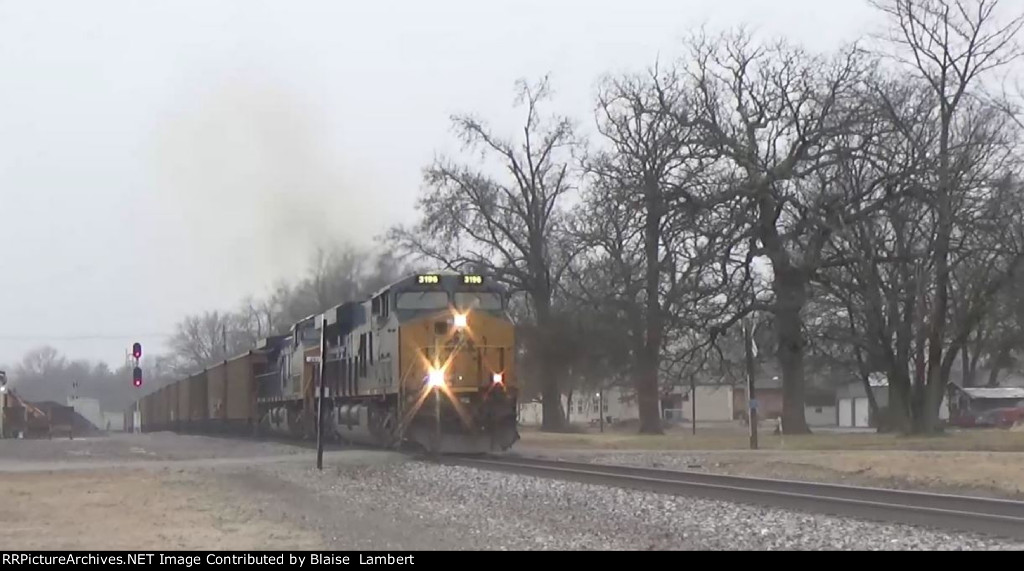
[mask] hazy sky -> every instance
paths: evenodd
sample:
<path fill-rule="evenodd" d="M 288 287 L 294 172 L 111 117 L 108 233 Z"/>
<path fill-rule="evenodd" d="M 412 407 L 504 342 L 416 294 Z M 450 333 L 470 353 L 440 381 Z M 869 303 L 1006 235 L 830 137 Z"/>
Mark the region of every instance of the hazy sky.
<path fill-rule="evenodd" d="M 749 23 L 768 34 L 784 34 L 812 49 L 830 49 L 867 31 L 877 17 L 863 0 L 755 0 L 339 1 L 78 1 L 0 0 L 0 360 L 11 365 L 32 347 L 49 343 L 67 355 L 119 363 L 131 341 L 141 340 L 150 356 L 161 349 L 175 322 L 188 312 L 233 307 L 245 294 L 263 294 L 274 279 L 301 273 L 313 244 L 326 237 L 367 241 L 391 224 L 410 219 L 423 168 L 437 152 L 452 148 L 449 115 L 469 110 L 508 128 L 519 125 L 511 107 L 515 79 L 550 73 L 559 108 L 591 126 L 594 83 L 602 73 L 642 69 L 659 57 L 675 57 L 682 34 L 703 23 L 718 27 Z"/>

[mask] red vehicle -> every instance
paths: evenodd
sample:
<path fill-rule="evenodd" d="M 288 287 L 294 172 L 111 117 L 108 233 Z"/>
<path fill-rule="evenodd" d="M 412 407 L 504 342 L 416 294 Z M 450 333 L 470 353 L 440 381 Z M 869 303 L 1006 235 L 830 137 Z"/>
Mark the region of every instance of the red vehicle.
<path fill-rule="evenodd" d="M 985 412 L 978 415 L 975 424 L 977 426 L 988 426 L 1002 428 L 1009 428 L 1018 423 L 1024 423 L 1024 404 L 1013 407 L 1008 407 L 993 409 Z"/>

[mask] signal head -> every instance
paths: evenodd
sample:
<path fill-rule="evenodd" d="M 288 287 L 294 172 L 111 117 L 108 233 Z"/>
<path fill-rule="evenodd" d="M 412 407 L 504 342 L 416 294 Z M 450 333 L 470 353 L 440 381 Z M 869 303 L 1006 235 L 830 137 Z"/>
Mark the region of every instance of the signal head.
<path fill-rule="evenodd" d="M 142 387 L 142 371 L 140 367 L 135 367 L 133 371 L 133 386 L 138 387 Z"/>
<path fill-rule="evenodd" d="M 142 347 L 140 342 L 134 342 L 132 351 L 134 358 L 138 359 L 141 358 L 142 352 Z"/>

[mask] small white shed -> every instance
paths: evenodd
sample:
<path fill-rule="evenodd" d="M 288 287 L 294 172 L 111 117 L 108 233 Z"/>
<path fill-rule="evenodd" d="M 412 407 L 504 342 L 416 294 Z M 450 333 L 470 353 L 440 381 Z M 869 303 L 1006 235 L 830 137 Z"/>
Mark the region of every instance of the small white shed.
<path fill-rule="evenodd" d="M 871 417 L 869 400 L 863 382 L 857 381 L 843 386 L 837 391 L 836 406 L 838 426 L 842 428 L 870 428 L 874 422 Z M 888 403 L 888 381 L 884 374 L 874 373 L 868 378 L 878 407 L 885 407 Z"/>

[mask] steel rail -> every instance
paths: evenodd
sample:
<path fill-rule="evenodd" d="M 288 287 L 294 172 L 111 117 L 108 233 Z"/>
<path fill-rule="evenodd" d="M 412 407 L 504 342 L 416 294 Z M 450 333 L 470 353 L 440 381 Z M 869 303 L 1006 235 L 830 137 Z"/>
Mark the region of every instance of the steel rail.
<path fill-rule="evenodd" d="M 449 457 L 434 459 L 438 463 L 640 490 L 680 496 L 694 496 L 726 501 L 770 506 L 816 514 L 825 514 L 890 523 L 900 523 L 938 529 L 977 533 L 1024 541 L 1024 502 L 989 498 L 797 481 L 714 474 L 699 472 L 552 460 L 532 457 Z"/>

